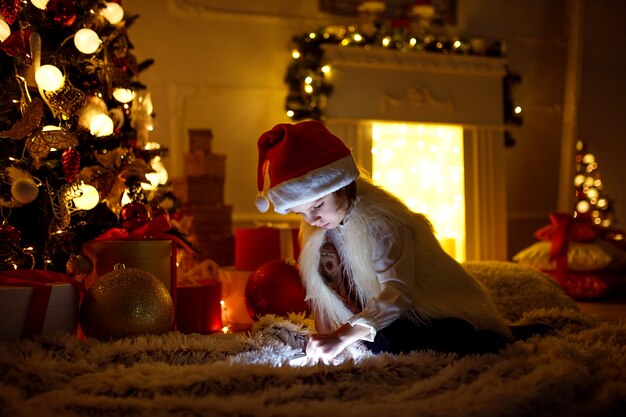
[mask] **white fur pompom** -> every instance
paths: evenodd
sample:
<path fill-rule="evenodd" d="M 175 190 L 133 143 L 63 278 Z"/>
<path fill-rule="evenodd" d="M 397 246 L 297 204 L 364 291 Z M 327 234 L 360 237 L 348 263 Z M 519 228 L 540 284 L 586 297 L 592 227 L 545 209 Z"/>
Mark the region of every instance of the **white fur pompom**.
<path fill-rule="evenodd" d="M 257 208 L 260 212 L 267 212 L 269 209 L 269 201 L 266 196 L 261 195 L 257 195 L 255 203 Z"/>

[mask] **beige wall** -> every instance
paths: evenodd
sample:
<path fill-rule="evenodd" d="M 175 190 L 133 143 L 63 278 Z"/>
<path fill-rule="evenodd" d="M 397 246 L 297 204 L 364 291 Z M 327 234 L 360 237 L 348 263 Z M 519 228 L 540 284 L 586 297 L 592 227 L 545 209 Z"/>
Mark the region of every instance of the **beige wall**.
<path fill-rule="evenodd" d="M 204 0 L 127 0 L 124 4 L 127 12 L 141 15 L 129 32 L 139 59 L 154 58 L 156 62 L 141 78 L 151 90 L 157 115 L 154 139 L 171 149 L 167 164 L 171 176 L 182 176 L 182 156 L 187 150 L 186 130 L 190 128 L 212 129 L 214 134 L 214 152 L 227 154 L 226 204 L 234 205 L 234 223 L 269 218 L 259 216 L 254 206 L 256 167 L 256 138 L 277 123 L 289 121 L 284 114 L 285 85 L 282 80 L 289 60 L 290 38 L 332 21 L 317 12 L 315 0 L 250 0 L 243 2 Z M 510 69 L 522 75 L 522 84 L 515 89 L 515 96 L 525 109 L 524 125 L 511 130 L 518 144 L 506 150 L 509 253 L 514 253 L 534 240 L 533 231 L 548 222 L 548 216 L 557 206 L 560 141 L 562 129 L 564 76 L 567 44 L 566 33 L 565 0 L 458 0 L 458 32 L 465 36 L 483 36 L 489 39 L 503 39 L 508 46 Z M 608 188 L 618 189 L 617 178 L 624 173 L 608 143 L 596 147 Z M 594 135 L 597 106 L 582 123 L 589 139 L 598 140 Z M 603 92 L 582 90 L 597 103 L 611 95 L 608 84 Z M 612 132 L 599 131 L 602 136 L 620 136 L 615 127 Z M 623 23 L 615 17 L 616 30 L 623 34 Z M 615 57 L 621 55 L 617 37 L 614 44 Z M 601 4 L 618 4 L 619 0 L 600 0 Z M 588 76 L 599 77 L 605 73 L 598 70 Z M 596 59 L 608 59 L 598 51 Z M 602 21 L 590 13 L 596 23 Z M 605 11 L 594 5 L 596 12 Z"/>

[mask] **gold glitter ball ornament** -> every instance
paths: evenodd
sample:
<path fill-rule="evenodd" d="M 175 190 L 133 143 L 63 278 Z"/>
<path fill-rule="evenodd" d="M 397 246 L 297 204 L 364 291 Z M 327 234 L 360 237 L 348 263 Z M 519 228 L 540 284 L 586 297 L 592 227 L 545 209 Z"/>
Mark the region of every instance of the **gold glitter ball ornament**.
<path fill-rule="evenodd" d="M 93 337 L 101 340 L 114 339 L 143 334 L 164 334 L 173 329 L 174 307 L 172 299 L 164 284 L 153 275 L 140 269 L 132 268 L 126 268 L 119 263 L 114 270 L 97 279 L 95 283 L 90 287 L 81 304 L 80 313 L 80 323 L 84 334 L 88 337 Z"/>

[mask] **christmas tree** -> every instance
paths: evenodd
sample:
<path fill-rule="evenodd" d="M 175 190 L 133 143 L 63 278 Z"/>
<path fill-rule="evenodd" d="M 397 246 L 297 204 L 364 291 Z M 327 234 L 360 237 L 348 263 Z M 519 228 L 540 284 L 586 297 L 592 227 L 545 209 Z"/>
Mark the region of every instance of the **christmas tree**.
<path fill-rule="evenodd" d="M 611 205 L 609 199 L 604 195 L 603 185 L 600 174 L 599 166 L 594 155 L 588 151 L 586 144 L 582 141 L 578 141 L 576 145 L 575 170 L 574 180 L 575 192 L 575 201 L 574 214 L 576 217 L 580 215 L 589 216 L 594 224 L 608 229 L 613 223 L 613 217 Z"/>
<path fill-rule="evenodd" d="M 0 0 L 0 205 L 2 217 L 0 227 L 0 269 L 32 268 L 74 273 L 81 268 L 80 257 L 81 245 L 109 229 L 120 226 L 131 228 L 147 222 L 163 202 L 175 198 L 166 191 L 167 175 L 161 161 L 168 149 L 148 140 L 153 126 L 153 110 L 148 89 L 137 78 L 153 61 L 137 62 L 127 31 L 137 17 L 125 15 L 120 1 L 82 0 Z"/>

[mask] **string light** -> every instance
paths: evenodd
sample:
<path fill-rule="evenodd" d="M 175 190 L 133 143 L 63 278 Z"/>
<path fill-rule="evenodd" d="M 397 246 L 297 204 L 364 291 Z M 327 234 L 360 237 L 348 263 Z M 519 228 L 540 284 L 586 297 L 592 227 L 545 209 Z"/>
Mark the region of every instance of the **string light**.
<path fill-rule="evenodd" d="M 159 185 L 163 185 L 167 183 L 168 179 L 168 173 L 166 169 L 159 156 L 156 156 L 151 163 L 151 168 L 155 171 L 144 174 L 149 183 L 141 183 L 142 188 L 146 190 L 153 190 L 157 189 Z"/>
<path fill-rule="evenodd" d="M 94 208 L 99 202 L 100 197 L 98 192 L 96 188 L 90 185 L 81 182 L 79 189 L 78 196 L 73 198 L 73 202 L 75 207 L 80 210 L 90 210 Z"/>
<path fill-rule="evenodd" d="M 45 10 L 49 0 L 31 0 L 31 3 L 37 8 L 41 10 Z"/>
<path fill-rule="evenodd" d="M 135 95 L 134 91 L 130 89 L 124 88 L 117 88 L 113 90 L 113 96 L 118 102 L 123 103 L 128 103 L 132 101 L 134 99 Z"/>
<path fill-rule="evenodd" d="M 35 79 L 37 83 L 40 88 L 46 91 L 56 91 L 63 85 L 64 81 L 64 77 L 61 71 L 54 65 L 47 64 L 42 66 L 35 72 Z"/>
<path fill-rule="evenodd" d="M 89 124 L 90 133 L 95 136 L 100 137 L 107 136 L 112 134 L 114 130 L 114 124 L 112 119 L 108 115 L 104 114 L 98 114 L 94 115 Z"/>
<path fill-rule="evenodd" d="M 84 28 L 77 31 L 74 36 L 74 43 L 77 49 L 81 52 L 85 54 L 92 54 L 98 50 L 102 42 L 96 32 L 88 28 Z"/>
<path fill-rule="evenodd" d="M 122 21 L 124 17 L 124 10 L 119 4 L 111 2 L 107 2 L 106 7 L 102 9 L 101 13 L 110 24 L 116 24 Z"/>
<path fill-rule="evenodd" d="M 10 36 L 11 32 L 9 25 L 4 21 L 5 20 L 0 19 L 0 41 L 3 42 Z"/>

